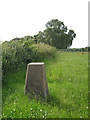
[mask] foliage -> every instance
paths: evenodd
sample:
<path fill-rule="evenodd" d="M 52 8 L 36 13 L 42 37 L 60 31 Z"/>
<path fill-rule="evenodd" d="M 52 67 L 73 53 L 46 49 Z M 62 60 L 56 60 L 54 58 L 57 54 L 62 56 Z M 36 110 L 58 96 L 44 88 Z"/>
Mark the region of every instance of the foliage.
<path fill-rule="evenodd" d="M 71 46 L 72 44 L 73 39 L 77 36 L 76 35 L 73 30 L 69 30 L 67 34 L 67 32 L 68 28 L 67 30 L 67 26 L 65 26 L 63 22 L 62 22 L 57 19 L 52 19 L 51 21 L 47 22 L 46 26 L 46 30 L 43 31 L 45 32 L 42 32 L 40 31 L 37 36 L 37 40 L 40 42 L 43 42 L 53 46 L 59 49 L 65 49 Z"/>
<path fill-rule="evenodd" d="M 13 72 L 17 70 L 21 64 L 22 65 L 24 63 L 35 62 L 43 60 L 45 58 L 49 58 L 53 56 L 56 50 L 54 47 L 48 45 L 42 44 L 34 44 L 34 41 L 31 39 L 29 39 L 25 41 L 23 38 L 23 40 L 21 39 L 17 39 L 17 38 L 9 42 L 4 42 L 2 45 L 2 65 L 3 75 L 9 72 Z"/>
<path fill-rule="evenodd" d="M 46 69 L 47 80 L 48 82 L 49 94 L 47 102 L 44 102 L 40 100 L 37 101 L 33 99 L 31 100 L 28 99 L 28 96 L 25 96 L 24 93 L 25 84 L 26 70 L 26 65 L 21 66 L 23 67 L 16 73 L 14 74 L 9 74 L 3 78 L 6 84 L 3 84 L 3 95 L 3 99 L 2 114 L 2 118 L 49 118 L 88 118 L 88 54 L 86 51 L 85 54 L 78 54 L 78 52 L 57 52 L 57 53 L 54 58 L 53 58 L 46 60 L 47 59 L 44 60 Z"/>

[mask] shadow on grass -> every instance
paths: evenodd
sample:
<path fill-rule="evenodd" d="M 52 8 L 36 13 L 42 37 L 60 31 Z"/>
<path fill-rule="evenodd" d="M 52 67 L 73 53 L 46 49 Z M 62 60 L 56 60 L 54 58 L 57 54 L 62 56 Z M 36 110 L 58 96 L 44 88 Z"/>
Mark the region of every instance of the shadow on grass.
<path fill-rule="evenodd" d="M 64 102 L 59 99 L 61 98 L 58 98 L 55 94 L 53 95 L 54 94 L 49 94 L 47 100 L 47 104 L 51 106 L 53 106 L 50 108 L 52 109 L 52 107 L 53 107 L 58 107 L 58 111 L 62 110 L 62 111 L 66 112 L 69 118 L 72 118 L 72 112 L 78 109 L 75 109 L 73 105 L 68 103 L 69 102 L 65 103 Z"/>
<path fill-rule="evenodd" d="M 56 106 L 61 107 L 62 104 L 60 99 L 54 94 L 49 93 L 47 99 L 47 104 L 49 104 L 53 106 Z M 64 104 L 64 106 L 65 106 L 65 105 Z"/>
<path fill-rule="evenodd" d="M 66 111 L 69 110 L 71 111 L 73 108 L 72 103 L 71 105 L 67 103 L 67 104 L 60 100 L 60 98 L 59 98 L 54 94 L 49 93 L 47 99 L 47 104 L 54 106 L 52 107 L 57 106 L 59 110 L 60 109 L 66 109 Z"/>

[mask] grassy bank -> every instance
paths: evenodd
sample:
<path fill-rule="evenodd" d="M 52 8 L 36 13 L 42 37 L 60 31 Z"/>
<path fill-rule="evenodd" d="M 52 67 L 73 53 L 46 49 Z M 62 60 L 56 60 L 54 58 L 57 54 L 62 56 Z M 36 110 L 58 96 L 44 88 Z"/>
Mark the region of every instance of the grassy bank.
<path fill-rule="evenodd" d="M 23 65 L 22 67 L 17 73 L 13 74 L 8 74 L 8 75 L 4 77 L 3 92 L 3 112 L 2 117 L 5 118 L 10 118 L 8 117 L 17 118 L 88 118 L 88 99 L 87 95 L 88 87 L 88 55 L 87 53 L 81 54 L 77 52 L 58 52 L 55 57 L 48 60 L 44 60 L 46 69 L 47 81 L 48 81 L 49 95 L 47 102 L 36 101 L 33 99 L 30 101 L 27 96 L 24 95 L 25 80 L 26 74 L 26 65 Z"/>

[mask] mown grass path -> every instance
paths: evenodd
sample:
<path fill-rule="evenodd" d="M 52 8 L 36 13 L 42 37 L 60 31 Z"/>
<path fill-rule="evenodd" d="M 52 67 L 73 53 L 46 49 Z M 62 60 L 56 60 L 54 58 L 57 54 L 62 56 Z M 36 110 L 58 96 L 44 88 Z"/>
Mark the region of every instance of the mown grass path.
<path fill-rule="evenodd" d="M 26 74 L 26 65 L 22 66 L 22 67 L 17 73 L 8 75 L 5 78 L 4 76 L 3 93 L 3 118 L 7 117 L 18 118 L 88 118 L 88 53 L 80 54 L 82 53 L 74 52 L 57 52 L 55 58 L 48 60 L 44 60 L 46 69 L 47 81 L 48 81 L 49 95 L 47 102 L 42 102 L 41 100 L 37 101 L 36 101 L 33 99 L 30 101 L 27 96 L 24 95 L 25 80 Z"/>

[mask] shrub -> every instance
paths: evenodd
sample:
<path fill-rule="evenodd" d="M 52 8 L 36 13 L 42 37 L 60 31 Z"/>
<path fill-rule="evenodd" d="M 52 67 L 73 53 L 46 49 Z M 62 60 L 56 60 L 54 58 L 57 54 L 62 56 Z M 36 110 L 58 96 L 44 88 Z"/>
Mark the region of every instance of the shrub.
<path fill-rule="evenodd" d="M 27 40 L 25 44 L 25 41 L 24 42 L 20 42 L 18 39 L 18 41 L 14 40 L 9 42 L 4 42 L 2 45 L 2 69 L 3 75 L 4 75 L 9 72 L 15 72 L 20 66 L 21 65 L 24 63 L 27 63 L 25 64 L 32 62 L 36 62 L 44 60 L 42 59 L 47 59 L 53 56 L 55 55 L 53 54 L 57 51 L 56 50 L 54 47 L 44 44 L 26 44 L 27 43 Z"/>

